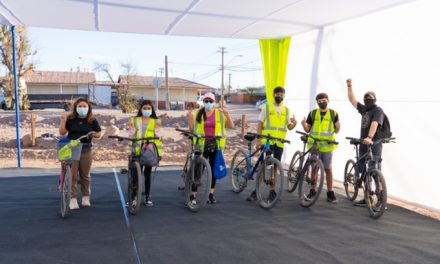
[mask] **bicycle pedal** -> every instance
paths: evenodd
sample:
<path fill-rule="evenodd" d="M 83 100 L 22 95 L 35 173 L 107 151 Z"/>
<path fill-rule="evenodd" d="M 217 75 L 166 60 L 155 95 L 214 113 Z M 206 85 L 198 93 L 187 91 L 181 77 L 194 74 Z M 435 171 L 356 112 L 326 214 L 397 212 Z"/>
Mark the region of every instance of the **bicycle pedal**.
<path fill-rule="evenodd" d="M 128 169 L 120 169 L 120 173 L 123 174 L 127 174 L 128 173 Z"/>

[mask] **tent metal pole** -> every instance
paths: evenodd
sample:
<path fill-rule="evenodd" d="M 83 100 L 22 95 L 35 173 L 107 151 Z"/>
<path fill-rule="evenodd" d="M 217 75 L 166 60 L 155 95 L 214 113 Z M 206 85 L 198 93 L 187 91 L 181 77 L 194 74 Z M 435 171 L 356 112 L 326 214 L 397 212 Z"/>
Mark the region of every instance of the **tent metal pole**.
<path fill-rule="evenodd" d="M 18 168 L 22 168 L 21 144 L 20 122 L 20 106 L 18 90 L 18 77 L 17 62 L 16 37 L 16 27 L 14 26 L 13 25 L 11 31 L 12 35 L 12 39 L 13 61 L 13 67 L 14 83 L 15 99 L 15 103 L 16 125 L 16 130 L 17 148 L 17 152 Z"/>
<path fill-rule="evenodd" d="M 317 93 L 318 87 L 318 79 L 319 73 L 320 59 L 323 41 L 324 30 L 324 26 L 318 29 L 318 34 L 315 45 L 315 50 L 314 54 L 312 70 L 311 77 L 311 83 L 309 103 L 309 109 L 311 110 L 315 108 L 315 98 Z"/>

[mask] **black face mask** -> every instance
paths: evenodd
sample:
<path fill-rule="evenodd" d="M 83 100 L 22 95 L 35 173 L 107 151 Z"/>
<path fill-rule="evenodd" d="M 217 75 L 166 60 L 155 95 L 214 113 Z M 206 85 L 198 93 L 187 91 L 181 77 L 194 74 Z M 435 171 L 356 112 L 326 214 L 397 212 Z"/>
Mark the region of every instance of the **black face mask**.
<path fill-rule="evenodd" d="M 278 104 L 280 104 L 283 100 L 285 98 L 277 96 L 275 98 L 275 102 Z"/>
<path fill-rule="evenodd" d="M 374 99 L 368 98 L 364 98 L 364 102 L 366 110 L 367 111 L 368 111 L 374 108 L 375 106 L 376 108 L 376 103 L 375 105 L 376 100 Z"/>
<path fill-rule="evenodd" d="M 318 103 L 319 108 L 323 110 L 327 108 L 328 103 L 326 102 L 320 102 L 322 103 Z"/>

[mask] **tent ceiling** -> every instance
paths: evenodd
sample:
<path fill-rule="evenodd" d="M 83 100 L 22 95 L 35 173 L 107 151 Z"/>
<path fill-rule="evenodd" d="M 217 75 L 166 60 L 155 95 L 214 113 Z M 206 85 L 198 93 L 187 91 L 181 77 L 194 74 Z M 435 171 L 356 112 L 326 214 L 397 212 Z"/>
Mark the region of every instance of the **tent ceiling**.
<path fill-rule="evenodd" d="M 189 36 L 240 38 L 248 38 L 255 39 L 284 37 L 304 32 L 352 18 L 375 12 L 415 0 L 263 0 L 0 0 L 0 23 L 38 27 L 70 29 L 97 31 Z"/>

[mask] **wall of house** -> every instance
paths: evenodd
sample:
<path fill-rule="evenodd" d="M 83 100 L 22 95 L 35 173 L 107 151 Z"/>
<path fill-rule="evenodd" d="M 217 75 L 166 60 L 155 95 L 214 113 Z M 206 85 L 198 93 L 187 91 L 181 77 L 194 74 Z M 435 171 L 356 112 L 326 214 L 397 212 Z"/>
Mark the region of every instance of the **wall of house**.
<path fill-rule="evenodd" d="M 28 94 L 78 94 L 78 86 L 72 85 L 49 84 L 48 84 L 27 84 L 28 88 Z"/>

